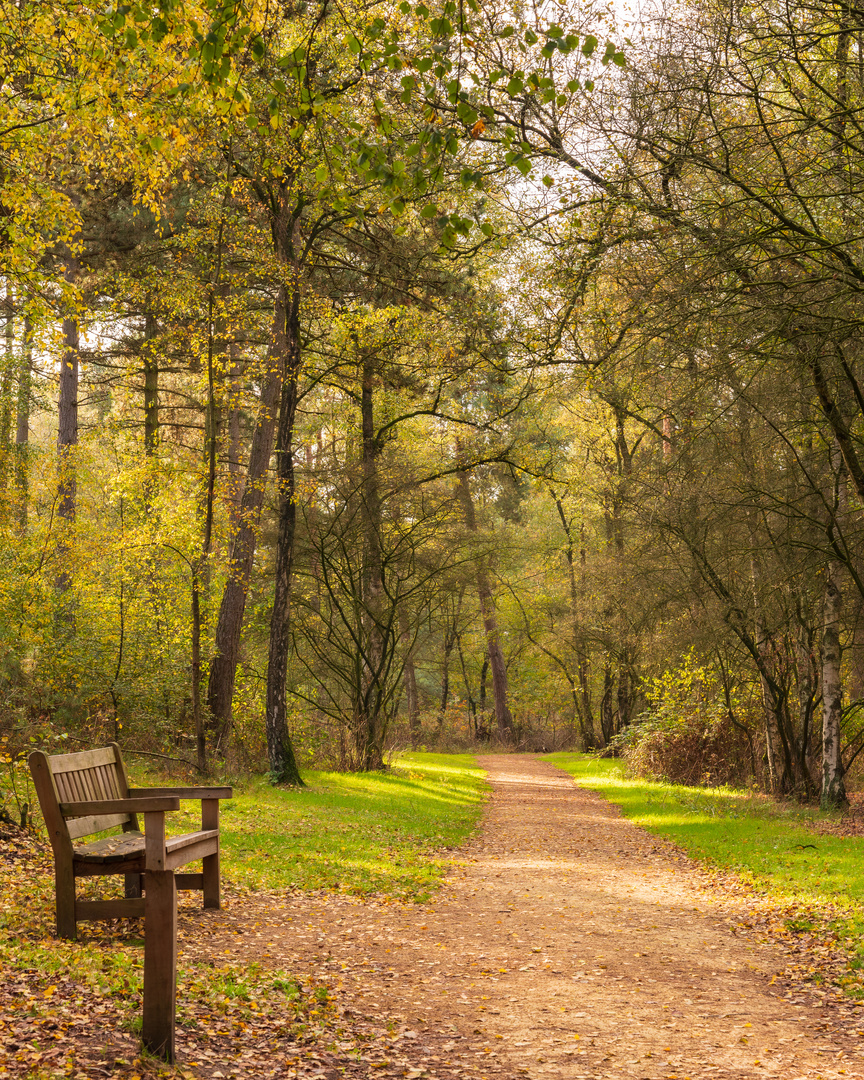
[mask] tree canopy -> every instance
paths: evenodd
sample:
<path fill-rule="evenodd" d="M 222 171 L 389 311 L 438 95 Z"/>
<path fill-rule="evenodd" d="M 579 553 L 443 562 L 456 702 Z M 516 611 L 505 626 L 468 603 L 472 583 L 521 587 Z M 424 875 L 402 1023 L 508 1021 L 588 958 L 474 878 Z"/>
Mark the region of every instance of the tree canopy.
<path fill-rule="evenodd" d="M 123 738 L 134 749 L 188 759 L 203 773 L 223 766 L 268 769 L 275 782 L 298 783 L 304 761 L 378 770 L 398 744 L 609 749 L 660 775 L 709 783 L 754 781 L 778 793 L 843 804 L 846 774 L 864 744 L 864 567 L 860 558 L 864 488 L 861 362 L 863 16 L 843 3 L 676 5 L 629 22 L 609 8 L 443 3 L 158 4 L 93 8 L 26 1 L 4 10 L 0 131 L 0 257 L 5 335 L 0 346 L 0 546 L 7 571 L 0 586 L 0 726 L 16 753 L 30 740 Z"/>

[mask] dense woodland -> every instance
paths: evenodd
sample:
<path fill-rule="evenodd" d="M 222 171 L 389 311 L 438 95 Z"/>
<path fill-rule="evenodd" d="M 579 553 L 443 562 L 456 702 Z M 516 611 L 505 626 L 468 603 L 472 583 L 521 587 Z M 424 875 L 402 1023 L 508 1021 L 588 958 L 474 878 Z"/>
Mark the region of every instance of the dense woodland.
<path fill-rule="evenodd" d="M 274 782 L 296 782 L 298 762 L 365 770 L 383 767 L 392 746 L 485 745 L 620 751 L 647 772 L 700 783 L 755 783 L 777 793 L 843 804 L 846 773 L 864 744 L 864 346 L 864 10 L 844 2 L 714 1 L 627 16 L 605 7 L 463 1 L 127 4 L 103 9 L 68 0 L 3 2 L 0 116 L 0 547 L 0 726 L 12 758 L 34 741 L 79 746 L 118 737 L 127 748 L 194 761 L 198 769 L 269 768 Z"/>

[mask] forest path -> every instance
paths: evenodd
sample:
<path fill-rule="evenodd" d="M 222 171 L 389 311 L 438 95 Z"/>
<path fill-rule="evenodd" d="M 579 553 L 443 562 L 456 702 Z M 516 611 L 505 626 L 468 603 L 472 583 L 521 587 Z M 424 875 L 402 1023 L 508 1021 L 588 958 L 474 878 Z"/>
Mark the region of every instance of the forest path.
<path fill-rule="evenodd" d="M 337 1047 L 278 1052 L 272 1057 L 273 1076 L 455 1078 L 469 1077 L 604 1078 L 807 1078 L 864 1077 L 855 1013 L 807 993 L 785 998 L 776 974 L 784 965 L 779 948 L 733 932 L 733 923 L 746 916 L 746 902 L 710 888 L 705 874 L 672 847 L 634 826 L 597 795 L 577 787 L 568 775 L 532 755 L 481 756 L 493 789 L 482 830 L 460 853 L 459 863 L 431 903 L 422 906 L 362 901 L 342 896 L 262 898 L 250 908 L 246 900 L 219 920 L 195 927 L 210 939 L 200 947 L 289 969 L 300 977 L 328 983 L 347 1014 L 342 1021 L 346 1036 Z M 243 1076 L 241 1061 L 223 1071 Z"/>

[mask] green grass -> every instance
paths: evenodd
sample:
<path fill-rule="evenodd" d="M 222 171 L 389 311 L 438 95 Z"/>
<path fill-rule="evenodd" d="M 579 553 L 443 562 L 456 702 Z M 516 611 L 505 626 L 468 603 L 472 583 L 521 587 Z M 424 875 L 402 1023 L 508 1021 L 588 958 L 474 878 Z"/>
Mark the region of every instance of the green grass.
<path fill-rule="evenodd" d="M 864 840 L 817 833 L 812 826 L 820 820 L 831 819 L 832 815 L 791 803 L 784 804 L 745 792 L 723 789 L 704 789 L 653 782 L 625 775 L 621 762 L 563 753 L 551 755 L 546 759 L 572 774 L 584 786 L 597 791 L 622 809 L 624 815 L 648 831 L 668 837 L 691 855 L 716 866 L 737 871 L 772 892 L 823 900 L 864 902 Z"/>
<path fill-rule="evenodd" d="M 622 762 L 568 753 L 555 753 L 544 758 L 574 776 L 582 786 L 596 791 L 621 808 L 624 815 L 647 831 L 668 838 L 693 857 L 713 867 L 734 871 L 759 893 L 783 906 L 799 910 L 799 914 L 785 921 L 788 928 L 799 931 L 827 925 L 853 956 L 852 968 L 864 971 L 864 948 L 859 943 L 864 935 L 864 838 L 834 836 L 817 830 L 818 823 L 836 820 L 837 815 L 792 803 L 780 803 L 752 792 L 688 787 L 627 776 Z"/>
<path fill-rule="evenodd" d="M 445 850 L 458 846 L 476 826 L 487 787 L 483 774 L 470 755 L 401 754 L 388 774 L 341 774 L 310 771 L 303 774 L 307 789 L 274 789 L 263 778 L 235 788 L 235 798 L 221 804 L 222 871 L 227 882 L 249 889 L 337 889 L 355 894 L 378 893 L 403 899 L 426 901 L 449 865 Z M 171 817 L 172 832 L 197 827 L 197 804 L 183 802 L 180 814 Z"/>

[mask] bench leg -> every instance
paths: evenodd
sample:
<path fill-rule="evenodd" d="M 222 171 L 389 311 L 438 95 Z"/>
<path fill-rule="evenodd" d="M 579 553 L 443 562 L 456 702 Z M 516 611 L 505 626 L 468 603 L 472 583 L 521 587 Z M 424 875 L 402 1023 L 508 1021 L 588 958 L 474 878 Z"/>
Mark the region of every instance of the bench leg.
<path fill-rule="evenodd" d="M 177 910 L 176 887 L 173 871 L 146 871 L 145 876 L 145 928 L 143 1027 L 143 1042 L 147 1051 L 172 1064 L 175 1058 L 176 963 L 177 955 Z"/>
<path fill-rule="evenodd" d="M 203 878 L 203 908 L 208 909 L 220 909 L 220 866 L 218 846 L 217 851 L 214 855 L 207 856 L 202 860 Z M 214 799 L 204 799 L 202 803 L 202 830 L 219 829 L 219 801 Z"/>
<path fill-rule="evenodd" d="M 75 913 L 75 881 L 73 868 L 70 860 L 69 864 L 56 858 L 55 868 L 56 928 L 58 937 L 73 940 L 77 940 L 77 931 Z"/>
<path fill-rule="evenodd" d="M 202 860 L 203 868 L 203 907 L 209 909 L 220 909 L 220 871 L 219 856 L 218 852 L 212 855 L 207 856 Z"/>

